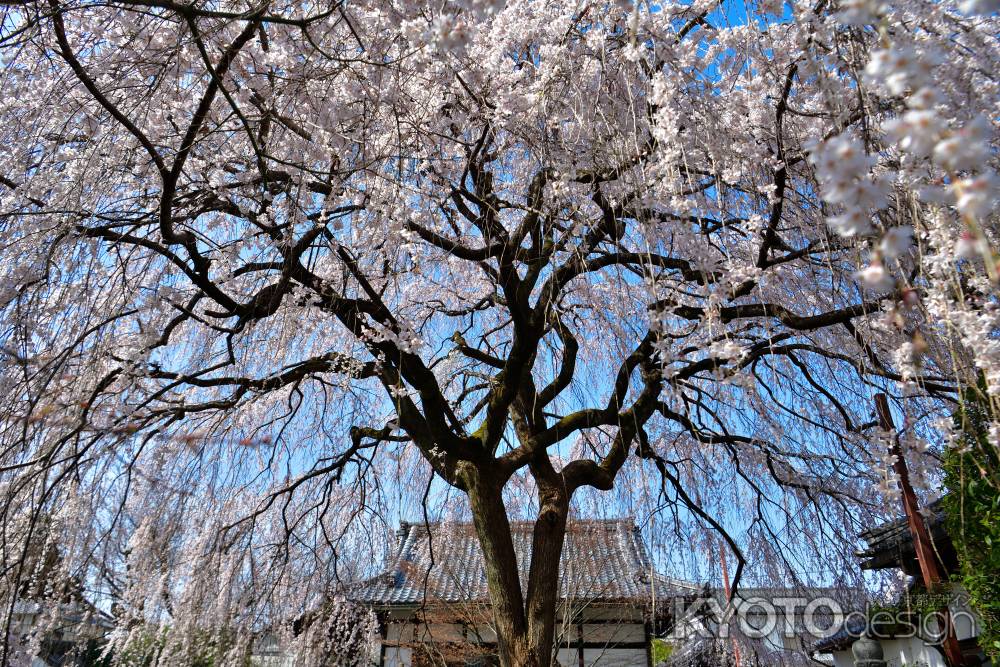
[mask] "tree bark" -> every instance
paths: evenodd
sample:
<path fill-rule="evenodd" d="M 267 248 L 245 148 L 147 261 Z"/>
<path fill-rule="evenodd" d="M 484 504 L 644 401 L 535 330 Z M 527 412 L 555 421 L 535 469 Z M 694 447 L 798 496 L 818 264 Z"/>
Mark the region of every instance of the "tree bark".
<path fill-rule="evenodd" d="M 507 512 L 502 499 L 502 481 L 494 479 L 480 469 L 471 466 L 465 469 L 465 483 L 472 510 L 473 521 L 484 558 L 488 589 L 498 643 L 499 656 L 502 667 L 518 667 L 529 664 L 522 662 L 527 650 L 527 627 L 517 561 Z"/>
<path fill-rule="evenodd" d="M 533 529 L 533 539 L 527 591 L 527 609 L 529 645 L 536 653 L 538 667 L 549 667 L 552 663 L 555 628 L 555 612 L 559 603 L 560 559 L 565 537 L 568 509 L 568 493 L 557 487 L 548 487 L 539 481 L 540 512 Z"/>
<path fill-rule="evenodd" d="M 532 551 L 528 576 L 527 597 L 523 594 L 511 527 L 501 494 L 504 482 L 470 465 L 464 472 L 465 485 L 470 501 L 474 524 L 484 557 L 488 589 L 498 643 L 498 656 L 502 667 L 552 667 L 555 626 L 555 614 L 558 602 L 559 566 L 565 535 L 568 507 L 568 495 L 559 489 L 540 486 L 540 512 L 534 527 Z"/>

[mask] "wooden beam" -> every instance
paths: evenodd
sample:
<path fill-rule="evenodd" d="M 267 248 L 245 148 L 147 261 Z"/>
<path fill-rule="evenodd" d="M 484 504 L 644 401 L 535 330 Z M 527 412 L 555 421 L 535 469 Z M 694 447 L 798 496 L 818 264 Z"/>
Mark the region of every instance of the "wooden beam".
<path fill-rule="evenodd" d="M 890 452 L 894 459 L 893 468 L 897 476 L 903 507 L 924 585 L 929 594 L 933 588 L 946 579 L 935 554 L 932 541 L 924 519 L 921 515 L 917 498 L 909 478 L 907 465 L 897 437 L 891 437 Z M 950 620 L 950 615 L 947 605 L 941 611 L 945 634 L 942 645 L 945 658 L 950 667 L 961 667 L 965 663 Z M 895 427 L 886 395 L 879 392 L 874 398 L 881 427 L 885 432 L 895 432 Z"/>

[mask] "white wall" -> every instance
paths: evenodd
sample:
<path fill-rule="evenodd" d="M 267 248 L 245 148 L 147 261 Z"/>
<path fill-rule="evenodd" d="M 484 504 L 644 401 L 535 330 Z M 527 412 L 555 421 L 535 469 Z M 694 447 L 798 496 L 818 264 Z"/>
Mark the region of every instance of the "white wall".
<path fill-rule="evenodd" d="M 850 650 L 843 651 L 837 651 L 832 654 L 834 663 L 834 667 L 854 667 L 854 661 Z"/>
<path fill-rule="evenodd" d="M 646 667 L 648 663 L 645 650 L 640 649 L 584 649 L 584 667 Z M 412 663 L 412 651 L 408 648 L 386 647 L 382 667 L 410 667 Z M 560 649 L 557 654 L 559 662 L 564 667 L 575 667 L 579 665 L 577 649 Z"/>
<path fill-rule="evenodd" d="M 648 666 L 646 650 L 638 649 L 623 649 L 610 648 L 606 649 L 584 649 L 584 664 L 588 667 L 644 667 Z M 563 663 L 566 667 L 579 664 L 576 662 Z"/>
<path fill-rule="evenodd" d="M 632 614 L 629 609 L 617 612 L 627 619 L 617 623 L 611 620 L 606 611 L 588 615 L 583 624 L 583 638 L 585 643 L 600 646 L 584 648 L 584 667 L 646 667 L 648 663 L 647 648 L 621 648 L 617 646 L 625 643 L 645 645 L 646 635 L 640 614 Z M 419 641 L 465 641 L 478 644 L 477 637 L 484 643 L 496 642 L 495 632 L 488 626 L 466 629 L 464 636 L 461 624 L 435 623 L 425 626 L 410 622 L 391 622 L 386 626 L 384 667 L 409 667 L 412 663 L 412 650 L 398 645 Z M 558 651 L 559 662 L 565 667 L 579 667 L 578 648 L 563 648 Z M 570 645 L 575 644 L 579 637 L 578 624 L 569 626 L 559 626 L 559 631 L 563 633 L 563 641 Z M 596 620 L 612 621 L 602 623 L 586 622 Z"/>
<path fill-rule="evenodd" d="M 600 642 L 608 644 L 644 642 L 646 638 L 644 625 L 636 623 L 626 624 L 610 623 L 612 624 L 584 624 L 583 629 L 584 640 L 589 643 Z"/>
<path fill-rule="evenodd" d="M 887 667 L 915 667 L 919 665 L 923 667 L 947 667 L 939 651 L 927 645 L 920 639 L 914 637 L 912 638 L 887 640 L 882 642 Z"/>
<path fill-rule="evenodd" d="M 947 667 L 939 651 L 927 645 L 917 637 L 910 638 L 883 640 L 881 642 L 887 667 Z M 835 667 L 854 667 L 854 661 L 850 649 L 833 653 Z"/>
<path fill-rule="evenodd" d="M 412 663 L 412 653 L 411 649 L 406 648 L 386 647 L 383 663 L 383 667 L 409 667 Z"/>

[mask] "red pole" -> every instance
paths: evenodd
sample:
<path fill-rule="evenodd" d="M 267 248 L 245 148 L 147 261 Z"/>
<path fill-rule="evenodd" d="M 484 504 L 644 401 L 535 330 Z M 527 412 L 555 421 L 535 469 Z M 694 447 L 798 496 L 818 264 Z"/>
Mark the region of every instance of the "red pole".
<path fill-rule="evenodd" d="M 907 466 L 897 438 L 892 438 L 889 452 L 894 458 L 893 469 L 897 476 L 901 493 L 903 507 L 925 588 L 930 593 L 933 587 L 945 579 L 934 552 L 932 542 L 925 523 L 920 514 L 918 502 L 909 478 Z M 950 667 L 959 667 L 965 663 L 950 621 L 950 616 L 947 606 L 941 611 L 945 634 L 942 646 L 946 660 Z M 875 401 L 880 424 L 883 430 L 890 432 L 896 430 L 885 394 L 878 393 L 875 397 Z"/>
<path fill-rule="evenodd" d="M 728 606 L 732 607 L 732 593 L 729 580 L 727 564 L 724 545 L 720 545 L 720 561 L 722 572 L 725 593 Z M 741 663 L 741 655 L 739 645 L 735 636 L 732 636 L 732 641 L 734 653 L 735 665 L 740 667 Z"/>

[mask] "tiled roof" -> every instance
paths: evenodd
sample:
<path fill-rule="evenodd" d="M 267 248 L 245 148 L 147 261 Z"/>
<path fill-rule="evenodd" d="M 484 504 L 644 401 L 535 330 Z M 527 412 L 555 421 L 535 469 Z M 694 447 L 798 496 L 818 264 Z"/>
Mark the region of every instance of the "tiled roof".
<path fill-rule="evenodd" d="M 17 616 L 32 616 L 52 613 L 54 606 L 56 618 L 67 624 L 80 624 L 84 623 L 100 627 L 107 630 L 113 629 L 114 621 L 109 615 L 101 611 L 86 601 L 67 603 L 38 602 L 30 600 L 19 599 L 14 601 L 13 614 Z"/>
<path fill-rule="evenodd" d="M 484 561 L 473 526 L 467 523 L 403 524 L 398 533 L 399 542 L 394 559 L 384 574 L 364 582 L 351 593 L 352 599 L 378 605 L 408 605 L 421 603 L 426 595 L 427 602 L 486 602 L 488 598 Z M 638 530 L 630 520 L 588 520 L 569 522 L 561 558 L 560 597 L 591 602 L 663 600 L 681 595 L 692 595 L 701 589 L 696 585 L 655 574 Z M 527 568 L 531 553 L 532 523 L 512 522 L 511 529 L 521 574 L 522 589 L 526 588 Z"/>
<path fill-rule="evenodd" d="M 849 649 L 855 640 L 864 634 L 867 627 L 867 619 L 857 616 L 851 616 L 837 632 L 816 642 L 813 646 L 813 652 L 822 654 Z"/>
<path fill-rule="evenodd" d="M 765 609 L 755 606 L 762 601 L 768 603 L 779 613 L 784 613 L 785 603 L 792 600 L 801 601 L 801 607 L 811 600 L 831 599 L 843 607 L 852 608 L 864 602 L 863 591 L 854 588 L 801 586 L 775 587 L 753 587 L 740 585 L 733 596 L 733 602 L 736 607 L 747 605 L 748 612 L 763 613 Z M 709 593 L 715 597 L 720 607 L 725 607 L 730 595 L 722 588 L 712 588 Z"/>
<path fill-rule="evenodd" d="M 902 517 L 877 526 L 861 533 L 859 537 L 867 542 L 867 548 L 856 552 L 856 556 L 862 560 L 860 564 L 861 569 L 879 569 L 899 567 L 916 556 L 912 538 L 906 517 Z M 945 514 L 942 499 L 938 499 L 922 510 L 934 549 L 942 558 L 950 554 L 952 549 L 945 526 Z"/>

